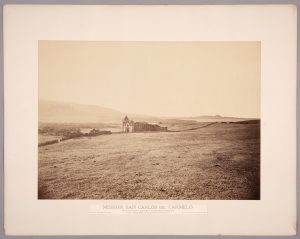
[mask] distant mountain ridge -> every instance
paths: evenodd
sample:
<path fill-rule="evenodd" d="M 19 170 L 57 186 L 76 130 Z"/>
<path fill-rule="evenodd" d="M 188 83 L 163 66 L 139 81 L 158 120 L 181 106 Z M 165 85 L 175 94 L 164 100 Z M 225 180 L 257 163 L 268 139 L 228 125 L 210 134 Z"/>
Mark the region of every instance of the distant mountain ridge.
<path fill-rule="evenodd" d="M 118 111 L 113 109 L 100 106 L 92 105 L 86 105 L 73 103 L 63 102 L 50 101 L 46 100 L 39 100 L 38 105 L 38 118 L 39 122 L 50 123 L 119 123 L 126 114 L 128 117 L 136 121 L 140 121 L 157 122 L 171 120 L 183 120 L 206 121 L 238 121 L 247 120 L 248 118 L 227 117 L 223 117 L 219 115 L 211 116 L 208 115 L 191 117 L 158 117 L 136 114 L 130 114 Z"/>
<path fill-rule="evenodd" d="M 116 110 L 100 106 L 92 105 L 85 105 L 73 103 L 63 102 L 50 101 L 46 100 L 39 100 L 38 105 L 38 118 L 39 122 L 50 123 L 95 123 L 99 122 L 104 123 L 119 123 L 126 114 Z M 156 117 L 134 114 L 127 114 L 129 118 L 133 118 L 134 120 L 145 121 L 156 121 L 160 119 Z"/>

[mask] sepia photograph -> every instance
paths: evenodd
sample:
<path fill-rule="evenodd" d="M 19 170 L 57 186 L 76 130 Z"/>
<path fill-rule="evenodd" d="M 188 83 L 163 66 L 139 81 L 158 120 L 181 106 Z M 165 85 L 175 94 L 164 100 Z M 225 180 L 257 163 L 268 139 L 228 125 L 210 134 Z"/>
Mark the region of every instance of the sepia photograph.
<path fill-rule="evenodd" d="M 297 138 L 297 43 L 297 6 L 286 4 L 216 4 L 206 5 L 145 5 L 7 4 L 3 6 L 4 114 L 3 186 L 4 192 L 3 218 L 5 234 L 12 236 L 71 236 L 130 235 L 193 236 L 197 235 L 218 236 L 291 236 L 297 234 L 297 172 L 297 149 L 299 145 Z"/>
<path fill-rule="evenodd" d="M 261 43 L 257 41 L 229 41 L 225 42 L 183 41 L 67 41 L 41 40 L 38 45 L 38 199 L 92 199 L 115 200 L 260 200 L 260 167 L 261 163 L 260 144 L 260 105 Z"/>

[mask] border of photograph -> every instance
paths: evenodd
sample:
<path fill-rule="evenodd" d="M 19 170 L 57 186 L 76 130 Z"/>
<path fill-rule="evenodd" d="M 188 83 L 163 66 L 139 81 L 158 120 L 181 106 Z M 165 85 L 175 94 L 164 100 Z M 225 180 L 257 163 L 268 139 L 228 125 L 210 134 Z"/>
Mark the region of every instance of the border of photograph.
<path fill-rule="evenodd" d="M 79 4 L 86 5 L 90 4 L 109 5 L 167 5 L 212 5 L 219 4 L 217 5 L 240 4 L 293 4 L 299 7 L 299 1 L 279 0 L 261 1 L 256 0 L 252 1 L 232 0 L 225 1 L 219 0 L 208 0 L 204 1 L 198 0 L 189 0 L 185 1 L 183 0 L 167 0 L 163 1 L 147 0 L 143 1 L 133 0 L 111 0 L 113 1 L 105 0 L 86 0 L 88 1 L 80 0 L 66 0 L 62 1 L 54 0 L 55 1 L 47 0 L 41 0 L 31 1 L 13 0 L 11 1 L 1 1 L 2 9 L 4 4 Z M 0 68 L 0 72 L 2 72 L 0 80 L 0 88 L 2 95 L 0 102 L 0 107 L 2 114 L 0 118 L 0 127 L 1 139 L 0 152 L 4 151 L 4 100 L 4 77 L 3 72 L 4 68 L 3 53 L 3 34 L 1 40 L 2 54 Z M 0 230 L 0 238 L 14 238 L 14 236 L 6 236 L 4 230 L 4 208 L 3 204 L 4 200 L 4 180 L 0 184 L 1 202 L 2 202 L 0 207 L 1 215 L 0 221 L 1 225 Z M 0 177 L 4 179 L 4 152 L 1 156 Z M 300 102 L 299 93 L 300 87 L 297 83 L 297 120 L 300 112 L 299 104 Z M 297 184 L 297 218 L 299 218 L 299 184 Z M 274 238 L 297 238 L 297 234 L 293 236 L 274 236 Z M 297 177 L 299 174 L 299 154 L 297 150 Z M 55 238 L 79 238 L 78 236 L 61 236 Z M 200 236 L 200 238 L 214 238 L 217 236 Z M 299 17 L 298 15 L 297 25 L 298 35 L 299 33 Z M 116 236 L 114 238 L 121 237 L 122 233 L 121 234 L 116 231 Z M 145 238 L 148 236 L 141 236 L 135 235 L 134 238 Z M 299 137 L 300 131 L 297 126 L 297 138 Z M 297 59 L 299 59 L 299 49 L 297 49 Z M 299 73 L 297 73 L 297 82 L 299 82 Z M 3 31 L 3 14 L 2 17 L 2 22 L 1 26 Z M 298 150 L 300 146 L 299 142 L 297 142 L 297 148 Z M 24 236 L 21 238 L 31 238 L 31 236 Z M 52 238 L 52 236 L 46 236 L 42 238 Z M 237 238 L 246 238 L 246 236 L 236 237 Z M 297 226 L 299 229 L 299 219 L 297 222 Z M 157 238 L 162 238 L 166 236 L 157 236 Z M 224 238 L 231 238 L 231 236 L 224 236 Z M 257 238 L 263 238 L 265 237 L 251 236 Z M 82 238 L 86 238 L 86 236 L 79 236 Z M 190 236 L 180 236 L 181 238 Z M 71 201 L 67 201 L 66 203 L 71 203 Z M 88 236 L 96 238 L 97 236 Z M 125 236 L 130 238 L 133 236 Z M 171 237 L 176 237 L 175 234 Z M 298 44 L 299 46 L 299 37 L 298 39 Z M 51 227 L 50 223 L 48 226 Z"/>

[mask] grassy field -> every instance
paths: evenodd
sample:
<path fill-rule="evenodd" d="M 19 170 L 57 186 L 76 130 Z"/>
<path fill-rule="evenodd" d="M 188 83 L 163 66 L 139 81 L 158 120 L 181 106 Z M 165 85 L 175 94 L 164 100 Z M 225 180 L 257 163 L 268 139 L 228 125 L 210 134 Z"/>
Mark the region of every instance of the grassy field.
<path fill-rule="evenodd" d="M 45 199 L 192 199 L 210 200 L 225 199 L 260 199 L 260 124 L 227 124 L 217 123 L 204 128 L 182 132 L 157 132 L 103 135 L 91 138 L 84 138 L 73 139 L 39 148 L 38 173 L 38 199 Z"/>

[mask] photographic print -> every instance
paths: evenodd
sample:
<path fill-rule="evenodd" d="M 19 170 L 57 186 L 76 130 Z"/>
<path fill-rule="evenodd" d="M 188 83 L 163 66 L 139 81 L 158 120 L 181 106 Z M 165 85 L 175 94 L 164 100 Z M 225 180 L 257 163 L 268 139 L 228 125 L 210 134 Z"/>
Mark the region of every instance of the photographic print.
<path fill-rule="evenodd" d="M 260 42 L 251 41 L 245 42 L 180 42 L 104 41 L 46 41 L 39 41 L 38 52 L 38 199 L 88 199 L 123 200 L 260 200 L 260 95 L 261 53 Z"/>

